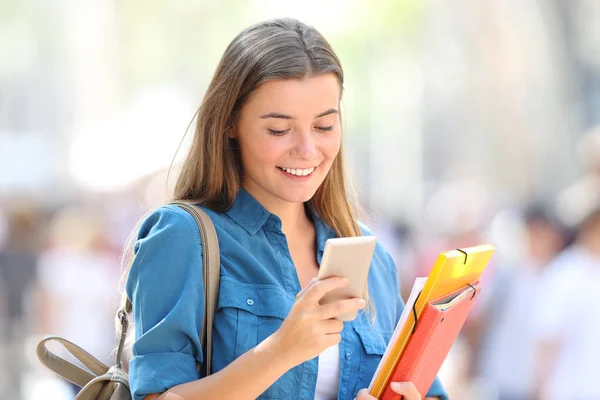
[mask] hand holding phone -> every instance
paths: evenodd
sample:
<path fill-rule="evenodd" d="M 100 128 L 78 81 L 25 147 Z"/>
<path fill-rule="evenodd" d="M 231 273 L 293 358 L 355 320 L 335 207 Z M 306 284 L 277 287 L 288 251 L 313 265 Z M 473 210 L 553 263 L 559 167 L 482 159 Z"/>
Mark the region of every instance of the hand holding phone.
<path fill-rule="evenodd" d="M 347 286 L 332 291 L 328 293 L 321 299 L 320 304 L 323 305 L 338 300 L 353 298 L 364 298 L 364 293 L 367 283 L 368 273 L 376 243 L 375 237 L 371 236 L 363 236 L 359 237 L 335 238 L 327 240 L 321 264 L 316 278 L 320 280 L 335 276 L 347 278 L 348 282 Z M 357 311 L 353 312 L 341 314 L 337 318 L 342 321 L 350 321 L 356 318 Z"/>

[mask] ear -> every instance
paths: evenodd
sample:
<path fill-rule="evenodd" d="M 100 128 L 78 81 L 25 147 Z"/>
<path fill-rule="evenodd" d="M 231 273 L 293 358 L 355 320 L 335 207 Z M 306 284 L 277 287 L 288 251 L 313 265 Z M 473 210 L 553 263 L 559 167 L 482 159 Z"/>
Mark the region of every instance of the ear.
<path fill-rule="evenodd" d="M 235 128 L 235 125 L 230 125 L 226 130 L 227 136 L 231 139 L 237 139 L 237 132 Z"/>

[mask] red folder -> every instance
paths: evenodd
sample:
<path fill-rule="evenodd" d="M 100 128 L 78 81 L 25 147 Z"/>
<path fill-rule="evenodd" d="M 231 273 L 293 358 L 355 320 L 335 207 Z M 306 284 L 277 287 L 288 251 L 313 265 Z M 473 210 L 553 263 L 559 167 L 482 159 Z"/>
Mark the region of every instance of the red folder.
<path fill-rule="evenodd" d="M 389 382 L 412 382 L 424 399 L 464 323 L 480 290 L 481 284 L 477 281 L 441 298 L 429 302 L 416 325 L 416 330 L 411 337 L 382 394 L 380 400 L 397 400 L 403 397 L 395 392 L 389 386 Z"/>

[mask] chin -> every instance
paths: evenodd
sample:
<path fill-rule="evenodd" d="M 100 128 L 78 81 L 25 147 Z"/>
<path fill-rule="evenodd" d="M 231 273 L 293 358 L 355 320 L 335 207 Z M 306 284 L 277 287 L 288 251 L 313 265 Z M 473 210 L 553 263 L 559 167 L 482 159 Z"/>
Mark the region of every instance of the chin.
<path fill-rule="evenodd" d="M 312 190 L 301 190 L 287 191 L 278 193 L 278 197 L 283 200 L 290 203 L 304 203 L 308 201 L 313 197 L 316 192 L 316 189 Z"/>

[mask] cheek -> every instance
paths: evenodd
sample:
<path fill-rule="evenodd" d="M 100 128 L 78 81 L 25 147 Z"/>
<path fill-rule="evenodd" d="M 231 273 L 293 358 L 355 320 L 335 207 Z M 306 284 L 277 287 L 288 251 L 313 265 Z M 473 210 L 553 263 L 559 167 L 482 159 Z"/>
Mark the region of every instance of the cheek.
<path fill-rule="evenodd" d="M 342 133 L 338 132 L 328 136 L 323 140 L 321 148 L 326 159 L 332 160 L 336 157 L 340 150 L 341 146 L 341 134 Z"/>
<path fill-rule="evenodd" d="M 259 169 L 266 166 L 273 166 L 282 152 L 282 146 L 280 141 L 274 140 L 276 138 L 256 133 L 256 134 L 247 136 L 244 140 L 240 142 L 243 164 L 250 169 Z"/>

